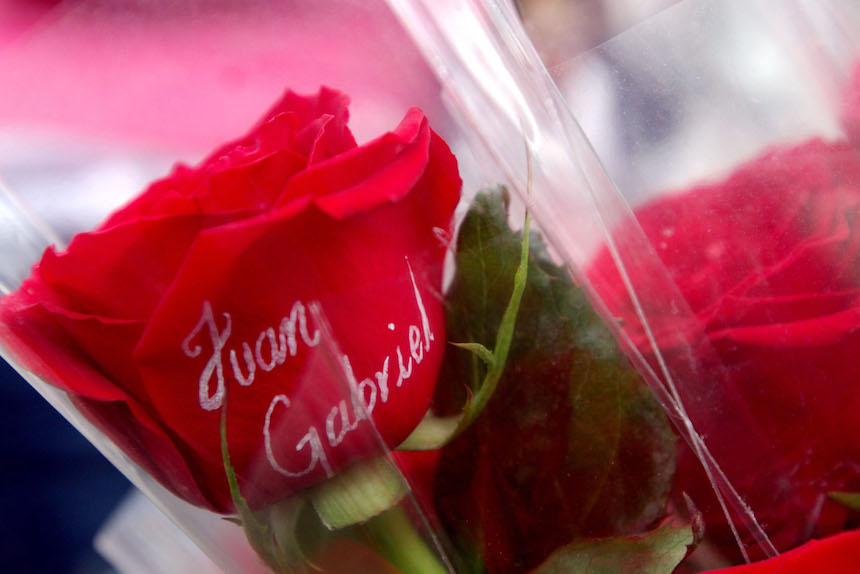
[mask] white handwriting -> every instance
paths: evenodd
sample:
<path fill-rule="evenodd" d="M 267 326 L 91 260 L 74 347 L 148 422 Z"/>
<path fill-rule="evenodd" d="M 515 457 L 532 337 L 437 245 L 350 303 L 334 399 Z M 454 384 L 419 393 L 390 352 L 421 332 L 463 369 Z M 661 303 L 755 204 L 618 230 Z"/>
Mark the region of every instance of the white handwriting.
<path fill-rule="evenodd" d="M 295 301 L 288 316 L 283 317 L 277 327 L 269 327 L 258 333 L 253 346 L 247 341 L 238 342 L 228 353 L 233 378 L 240 386 L 248 387 L 254 382 L 258 367 L 265 372 L 271 372 L 297 354 L 299 337 L 308 348 L 316 347 L 321 341 L 321 333 L 317 328 L 311 335 L 308 325 L 305 304 Z M 325 435 L 329 447 L 336 447 L 367 418 L 372 414 L 378 403 L 387 403 L 391 395 L 389 366 L 392 356 L 390 352 L 373 375 L 358 380 L 347 355 L 341 355 L 342 368 L 351 397 L 349 402 L 342 400 L 328 410 L 325 420 Z M 211 303 L 204 300 L 200 320 L 180 344 L 186 357 L 195 358 L 201 355 L 203 348 L 201 344 L 192 344 L 206 327 L 211 352 L 198 380 L 199 403 L 204 410 L 215 411 L 223 405 L 226 389 L 223 361 L 222 357 L 232 332 L 232 321 L 230 313 L 222 313 L 225 325 L 219 329 Z M 272 442 L 272 418 L 279 404 L 285 409 L 291 408 L 291 400 L 284 394 L 277 394 L 271 401 L 265 416 L 263 435 L 267 459 L 274 470 L 285 476 L 295 478 L 306 476 L 320 466 L 329 478 L 334 475 L 317 428 L 311 424 L 295 446 L 295 452 L 307 451 L 309 461 L 302 470 L 288 470 L 277 460 Z M 412 377 L 414 367 L 422 363 L 434 340 L 426 310 L 411 267 L 407 257 L 406 262 L 413 288 L 420 325 L 408 325 L 406 331 L 409 348 L 405 363 L 400 344 L 394 347 L 398 372 L 394 387 L 399 388 Z M 214 375 L 216 386 L 214 393 L 209 390 Z M 396 329 L 393 322 L 385 326 L 392 332 Z"/>
<path fill-rule="evenodd" d="M 225 392 L 225 385 L 221 355 L 223 349 L 231 333 L 231 316 L 227 313 L 222 313 L 227 323 L 221 332 L 216 325 L 211 305 L 208 301 L 204 301 L 200 319 L 192 331 L 182 342 L 181 346 L 186 356 L 193 358 L 198 356 L 202 350 L 201 345 L 189 346 L 192 340 L 199 334 L 203 327 L 207 326 L 212 349 L 212 353 L 207 362 L 198 380 L 199 401 L 202 408 L 208 411 L 217 410 L 223 402 Z M 210 395 L 209 386 L 213 373 L 217 376 L 217 385 L 215 393 Z"/>
<path fill-rule="evenodd" d="M 310 460 L 307 466 L 301 471 L 290 471 L 280 466 L 274 455 L 271 439 L 271 418 L 276 406 L 282 402 L 287 409 L 291 406 L 289 398 L 284 395 L 277 395 L 272 400 L 266 414 L 263 431 L 265 448 L 268 461 L 276 471 L 288 477 L 297 478 L 304 476 L 312 472 L 319 463 L 326 472 L 327 477 L 331 478 L 334 474 L 329 464 L 317 431 L 313 426 L 309 427 L 308 431 L 297 444 L 295 448 L 296 452 L 300 452 L 307 444 L 310 449 Z"/>
<path fill-rule="evenodd" d="M 242 386 L 249 386 L 253 383 L 257 366 L 267 372 L 284 363 L 289 353 L 290 357 L 295 356 L 298 350 L 296 337 L 297 329 L 302 341 L 309 347 L 314 347 L 320 342 L 321 334 L 319 330 L 315 330 L 313 336 L 309 333 L 305 307 L 302 302 L 295 302 L 288 317 L 282 318 L 278 327 L 277 336 L 274 328 L 270 327 L 260 332 L 257 338 L 253 354 L 249 344 L 245 341 L 239 344 L 248 374 L 243 375 L 235 348 L 228 351 L 234 379 Z M 201 332 L 204 326 L 208 328 L 209 341 L 212 351 L 198 381 L 200 407 L 208 411 L 216 410 L 222 406 L 226 390 L 222 354 L 231 335 L 232 321 L 229 313 L 223 313 L 226 323 L 222 331 L 218 329 L 211 303 L 204 300 L 201 316 L 194 328 L 182 342 L 180 346 L 187 357 L 194 358 L 200 355 L 202 348 L 199 344 L 191 345 Z M 210 383 L 214 373 L 217 383 L 215 393 L 210 395 Z"/>

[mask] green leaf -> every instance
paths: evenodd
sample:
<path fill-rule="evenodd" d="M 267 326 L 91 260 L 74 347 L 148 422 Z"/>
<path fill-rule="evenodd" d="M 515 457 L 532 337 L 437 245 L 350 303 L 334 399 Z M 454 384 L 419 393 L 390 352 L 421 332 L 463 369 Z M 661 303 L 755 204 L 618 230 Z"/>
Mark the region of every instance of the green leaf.
<path fill-rule="evenodd" d="M 470 351 L 486 363 L 487 370 L 481 383 L 473 386 L 475 390 L 474 397 L 470 390 L 460 414 L 452 417 L 438 418 L 429 413 L 412 433 L 397 449 L 402 450 L 438 450 L 462 433 L 481 413 L 494 393 L 503 374 L 514 333 L 518 313 L 527 280 L 529 251 L 529 234 L 530 218 L 527 213 L 525 220 L 524 233 L 520 242 L 520 261 L 513 278 L 512 292 L 499 324 L 496 336 L 494 350 L 490 351 L 483 344 L 475 342 L 465 343 L 451 343 L 456 347 Z"/>
<path fill-rule="evenodd" d="M 323 523 L 330 529 L 334 530 L 365 522 L 398 504 L 408 492 L 408 487 L 395 467 L 384 456 L 357 463 L 346 470 L 312 488 L 307 495 Z"/>
<path fill-rule="evenodd" d="M 828 497 L 833 500 L 852 510 L 860 511 L 860 493 L 836 491 L 829 493 Z"/>
<path fill-rule="evenodd" d="M 492 365 L 495 360 L 494 353 L 479 343 L 451 343 L 452 345 L 472 352 L 484 361 L 488 365 Z"/>
<path fill-rule="evenodd" d="M 656 529 L 643 535 L 579 541 L 557 550 L 541 566 L 534 570 L 532 574 L 671 574 L 686 555 L 689 548 L 696 543 L 691 525 L 677 526 L 667 523 Z"/>
<path fill-rule="evenodd" d="M 676 438 L 659 404 L 618 347 L 616 341 L 564 267 L 555 263 L 539 236 L 532 233 L 524 289 L 504 371 L 483 413 L 463 435 L 443 450 L 434 490 L 441 513 L 457 546 L 466 554 L 483 545 L 485 558 L 526 569 L 535 567 L 555 548 L 580 538 L 637 533 L 665 515 L 675 464 Z M 506 191 L 479 193 L 459 230 L 455 277 L 447 296 L 447 338 L 489 346 L 496 342 L 510 299 L 510 281 L 521 261 L 522 235 L 509 227 Z M 456 414 L 471 392 L 477 394 L 490 368 L 481 358 L 454 347 L 446 351 L 433 408 L 438 417 Z"/>
<path fill-rule="evenodd" d="M 519 263 L 514 276 L 512 293 L 509 298 L 497 330 L 495 344 L 493 352 L 493 360 L 488 364 L 488 368 L 484 378 L 473 397 L 468 403 L 459 430 L 463 430 L 481 413 L 492 396 L 504 372 L 514 334 L 517 318 L 527 281 L 529 252 L 529 236 L 530 218 L 527 213 L 525 220 L 523 235 L 519 242 L 520 246 L 520 254 Z M 471 343 L 476 346 L 481 343 Z"/>

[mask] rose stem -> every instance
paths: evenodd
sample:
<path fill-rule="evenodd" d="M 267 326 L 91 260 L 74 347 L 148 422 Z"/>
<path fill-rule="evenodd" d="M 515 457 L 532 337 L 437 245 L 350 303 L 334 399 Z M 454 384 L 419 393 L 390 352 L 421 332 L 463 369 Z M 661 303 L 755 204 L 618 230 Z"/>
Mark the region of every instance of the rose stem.
<path fill-rule="evenodd" d="M 376 549 L 393 565 L 399 569 L 403 574 L 449 574 L 449 570 L 442 564 L 437 556 L 428 546 L 415 527 L 403 508 L 401 503 L 366 522 L 363 526 Z"/>

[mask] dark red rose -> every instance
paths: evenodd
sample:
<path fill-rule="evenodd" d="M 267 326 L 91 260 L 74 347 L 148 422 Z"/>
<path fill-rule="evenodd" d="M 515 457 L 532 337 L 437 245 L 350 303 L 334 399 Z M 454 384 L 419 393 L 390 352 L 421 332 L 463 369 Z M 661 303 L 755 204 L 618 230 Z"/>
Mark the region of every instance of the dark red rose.
<path fill-rule="evenodd" d="M 442 305 L 438 298 L 445 248 L 437 238 L 439 229 L 447 230 L 462 187 L 455 159 L 419 110 L 411 109 L 395 130 L 358 148 L 347 126 L 347 96 L 324 88 L 311 98 L 288 93 L 248 135 L 217 150 L 196 167 L 180 165 L 94 231 L 76 236 L 64 253 L 50 248 L 18 291 L 0 301 L 0 335 L 26 367 L 69 393 L 78 408 L 133 459 L 175 493 L 196 504 L 224 511 L 232 507 L 220 452 L 220 410 L 227 408 L 228 444 L 242 492 L 254 507 L 264 505 L 323 480 L 368 451 L 362 405 L 370 411 L 383 440 L 391 447 L 406 437 L 425 413 L 431 399 L 445 339 Z M 316 301 L 330 325 L 339 354 L 327 363 L 322 330 L 309 308 Z M 344 379 L 361 399 L 350 398 Z"/>
<path fill-rule="evenodd" d="M 771 559 L 742 566 L 710 571 L 713 574 L 806 574 L 821 573 L 848 574 L 860 571 L 860 530 L 842 533 L 822 540 L 812 540 L 802 546 Z"/>
<path fill-rule="evenodd" d="M 737 405 L 737 410 L 695 420 L 718 461 L 776 545 L 783 549 L 797 544 L 814 534 L 842 529 L 850 516 L 826 497 L 833 490 L 860 491 L 860 318 L 860 150 L 850 143 L 814 140 L 798 146 L 774 148 L 736 170 L 728 179 L 666 196 L 637 210 L 635 215 L 693 314 L 688 320 L 669 314 L 650 317 L 657 341 L 670 363 L 688 357 L 681 334 L 693 343 L 689 351 L 700 363 L 699 396 L 687 395 L 701 414 L 708 409 L 710 389 L 719 385 L 723 403 Z M 679 460 L 676 490 L 688 492 L 704 511 L 709 532 L 731 538 L 708 482 L 689 450 Z M 647 357 L 654 357 L 618 278 L 614 290 L 605 293 L 609 307 L 626 321 L 634 342 Z M 591 271 L 609 277 L 612 264 L 607 254 L 601 254 Z M 631 276 L 634 285 L 646 283 L 648 277 Z"/>

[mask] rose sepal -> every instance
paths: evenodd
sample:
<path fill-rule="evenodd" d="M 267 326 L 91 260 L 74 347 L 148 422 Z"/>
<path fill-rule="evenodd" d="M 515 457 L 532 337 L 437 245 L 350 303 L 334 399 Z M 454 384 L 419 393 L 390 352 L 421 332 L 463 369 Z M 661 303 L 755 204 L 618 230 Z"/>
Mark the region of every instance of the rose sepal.
<path fill-rule="evenodd" d="M 476 342 L 450 344 L 473 353 L 487 365 L 486 374 L 474 395 L 468 387 L 466 401 L 461 414 L 448 417 L 437 417 L 429 413 L 397 449 L 404 451 L 437 450 L 448 444 L 468 428 L 484 409 L 495 391 L 504 371 L 513 336 L 520 305 L 528 278 L 529 240 L 530 216 L 527 212 L 522 233 L 520 262 L 515 274 L 513 290 L 499 326 L 493 351 Z"/>
<path fill-rule="evenodd" d="M 408 487 L 400 474 L 386 457 L 377 457 L 372 459 L 355 464 L 346 470 L 310 489 L 308 497 L 323 524 L 331 531 L 366 522 L 400 503 L 409 491 Z"/>

